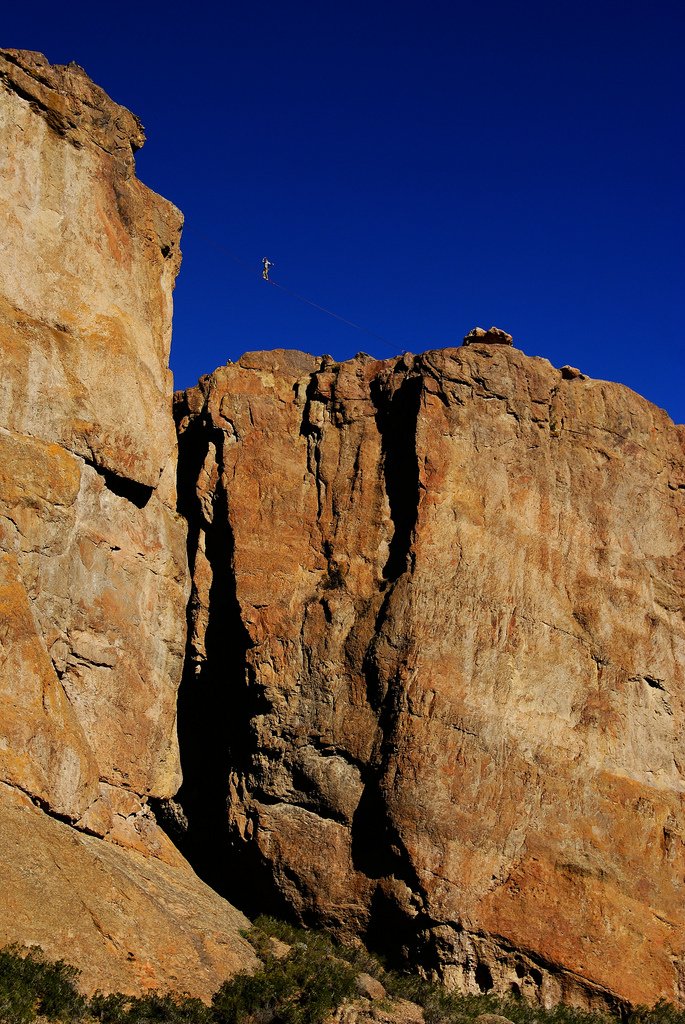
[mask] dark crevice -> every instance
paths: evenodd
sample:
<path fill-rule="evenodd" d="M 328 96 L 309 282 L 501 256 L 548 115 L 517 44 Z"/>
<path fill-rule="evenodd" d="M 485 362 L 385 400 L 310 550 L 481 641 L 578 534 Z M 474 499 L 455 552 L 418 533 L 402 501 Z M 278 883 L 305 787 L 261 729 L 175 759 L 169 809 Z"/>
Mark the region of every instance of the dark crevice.
<path fill-rule="evenodd" d="M 228 786 L 230 724 L 237 677 L 244 672 L 244 658 L 248 643 L 231 588 L 231 574 L 225 570 L 233 556 L 233 541 L 224 510 L 218 511 L 211 526 L 204 521 L 196 491 L 196 484 L 209 447 L 211 435 L 207 426 L 198 418 L 179 439 L 179 512 L 188 522 L 188 553 L 192 573 L 201 532 L 205 532 L 205 551 L 213 572 L 210 594 L 211 611 L 205 638 L 207 661 L 200 661 L 193 640 L 194 615 L 197 610 L 197 597 L 193 590 L 188 608 L 188 634 L 185 663 L 178 696 L 178 733 L 183 781 L 176 798 L 188 823 L 183 834 L 175 837 L 181 850 L 204 881 L 226 896 L 228 832 L 226 805 Z M 222 648 L 231 652 L 229 658 L 219 655 Z M 217 487 L 216 503 L 223 496 Z"/>
<path fill-rule="evenodd" d="M 379 880 L 392 878 L 403 882 L 411 892 L 417 909 L 425 906 L 425 894 L 418 875 L 388 808 L 388 796 L 384 789 L 386 769 L 395 745 L 396 727 L 401 705 L 401 694 L 398 686 L 392 685 L 379 715 L 378 733 L 381 738 L 381 746 L 377 756 L 376 765 L 366 770 L 364 788 L 351 824 L 351 849 L 354 868 L 369 878 Z M 394 913 L 387 898 L 379 896 L 370 918 L 369 938 L 372 942 L 376 929 L 381 934 L 387 929 L 387 917 Z M 396 908 L 400 918 L 404 919 L 405 913 Z M 415 921 L 411 928 L 415 930 Z"/>
<path fill-rule="evenodd" d="M 372 637 L 363 659 L 362 668 L 366 684 L 367 698 L 374 711 L 381 717 L 388 690 L 387 681 L 383 679 L 378 662 L 377 651 L 382 629 L 388 615 L 392 589 L 391 587 L 385 593 L 380 607 L 376 616 Z"/>
<path fill-rule="evenodd" d="M 368 926 L 363 936 L 363 940 L 368 949 L 379 954 L 390 969 L 405 970 L 409 964 L 415 961 L 417 940 L 418 922 L 416 917 L 410 917 L 380 885 L 375 891 L 371 900 Z"/>
<path fill-rule="evenodd" d="M 313 372 L 310 377 L 306 390 L 302 421 L 300 427 L 300 435 L 306 437 L 314 434 L 317 438 L 320 434 L 320 430 L 310 422 L 310 414 L 311 402 L 318 399 L 318 372 Z"/>
<path fill-rule="evenodd" d="M 320 584 L 320 589 L 324 591 L 331 590 L 335 590 L 343 588 L 345 583 L 345 576 L 333 553 L 333 546 L 330 540 L 323 540 L 322 550 L 327 562 L 327 572 Z M 324 606 L 324 614 L 327 610 Z"/>
<path fill-rule="evenodd" d="M 394 751 L 397 724 L 403 704 L 403 691 L 397 675 L 389 684 L 383 682 L 376 655 L 378 632 L 367 653 L 364 666 L 369 694 L 373 703 L 377 701 L 378 729 L 377 749 L 372 763 L 363 774 L 365 785 L 351 825 L 351 849 L 354 868 L 369 878 L 378 880 L 379 884 L 371 903 L 365 940 L 370 948 L 380 951 L 396 965 L 408 962 L 416 945 L 417 925 L 416 911 L 421 916 L 425 911 L 425 893 L 406 847 L 392 819 L 384 784 L 388 765 Z M 414 912 L 409 915 L 405 905 L 400 906 L 391 891 L 386 891 L 383 881 L 403 882 L 410 894 Z M 386 615 L 385 606 L 379 614 L 377 622 L 378 630 Z"/>
<path fill-rule="evenodd" d="M 394 529 L 387 561 L 383 573 L 386 580 L 395 581 L 407 568 L 413 532 L 417 522 L 419 495 L 419 470 L 416 452 L 416 432 L 422 389 L 421 377 L 409 377 L 390 395 L 384 391 L 381 383 L 376 381 L 371 384 L 371 396 L 377 410 L 376 421 L 381 438 L 385 484 Z"/>
<path fill-rule="evenodd" d="M 149 804 L 154 814 L 156 821 L 178 848 L 184 843 L 188 828 L 188 819 L 180 804 L 174 799 L 149 798 Z"/>
<path fill-rule="evenodd" d="M 474 978 L 480 992 L 485 993 L 491 991 L 494 986 L 493 976 L 490 969 L 487 964 L 481 961 L 476 965 Z"/>
<path fill-rule="evenodd" d="M 400 877 L 405 874 L 405 866 L 401 852 L 401 845 L 387 811 L 386 803 L 376 778 L 367 782 L 354 815 L 352 826 L 352 855 L 354 868 L 373 880 L 391 876 Z"/>
<path fill-rule="evenodd" d="M 310 422 L 311 403 L 318 397 L 318 375 L 313 372 L 307 386 L 302 420 L 300 428 L 300 435 L 307 438 L 308 451 L 307 455 L 308 469 L 316 482 L 317 492 L 317 514 L 319 521 L 323 513 L 322 488 L 320 469 L 321 452 L 320 447 L 321 432 L 320 428 Z"/>
<path fill-rule="evenodd" d="M 234 541 L 229 512 L 229 499 L 223 485 L 221 458 L 223 436 L 199 417 L 179 438 L 179 511 L 188 521 L 188 552 L 192 573 L 200 535 L 204 533 L 204 550 L 212 571 L 207 629 L 204 637 L 205 657 L 198 654 L 193 642 L 193 622 L 198 597 L 192 593 L 188 609 L 188 637 L 184 670 L 178 696 L 178 732 L 183 782 L 176 799 L 188 824 L 181 833 L 176 829 L 175 841 L 200 877 L 220 894 L 249 915 L 262 911 L 283 913 L 285 908 L 267 893 L 273 892 L 273 882 L 253 843 L 248 843 L 231 832 L 228 812 L 229 776 L 242 777 L 250 773 L 255 744 L 251 723 L 254 717 L 271 708 L 264 691 L 252 677 L 248 656 L 252 643 L 242 620 L 233 570 Z M 214 513 L 210 524 L 204 519 L 195 488 L 211 441 L 216 442 L 219 476 L 214 495 Z"/>
<path fill-rule="evenodd" d="M 382 949 L 384 953 L 399 962 L 406 958 L 416 939 L 416 919 L 384 888 L 383 880 L 392 879 L 403 883 L 410 892 L 415 914 L 425 905 L 425 894 L 404 844 L 392 819 L 384 786 L 385 773 L 393 751 L 397 724 L 403 704 L 403 688 L 399 669 L 407 658 L 401 644 L 393 646 L 394 673 L 388 679 L 388 667 L 380 653 L 395 583 L 411 566 L 411 550 L 418 514 L 420 490 L 416 440 L 417 424 L 423 384 L 420 377 L 407 377 L 392 394 L 377 380 L 370 387 L 376 411 L 376 422 L 381 438 L 384 477 L 393 528 L 388 557 L 383 571 L 385 594 L 376 615 L 372 637 L 362 663 L 368 699 L 378 718 L 377 743 L 372 765 L 365 771 L 365 785 L 352 822 L 352 858 L 355 869 L 380 883 L 371 903 L 366 940 L 372 948 Z"/>
<path fill-rule="evenodd" d="M 87 458 L 86 464 L 92 467 L 101 477 L 108 490 L 130 502 L 140 509 L 145 508 L 156 488 L 121 476 Z"/>

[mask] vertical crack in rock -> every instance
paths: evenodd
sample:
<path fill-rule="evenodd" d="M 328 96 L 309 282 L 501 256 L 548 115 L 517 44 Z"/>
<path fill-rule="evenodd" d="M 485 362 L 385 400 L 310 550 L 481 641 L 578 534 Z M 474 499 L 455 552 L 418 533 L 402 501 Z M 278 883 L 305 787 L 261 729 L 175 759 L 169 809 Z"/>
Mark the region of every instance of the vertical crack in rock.
<path fill-rule="evenodd" d="M 251 915 L 261 912 L 288 913 L 254 845 L 244 844 L 228 814 L 229 793 L 238 780 L 255 779 L 254 719 L 271 709 L 247 656 L 253 645 L 241 615 L 234 565 L 235 545 L 224 455 L 227 444 L 236 443 L 234 426 L 218 429 L 206 412 L 198 418 L 186 418 L 180 431 L 178 491 L 180 512 L 188 521 L 188 554 L 193 583 L 188 609 L 188 629 L 185 668 L 179 692 L 178 731 L 183 783 L 176 797 L 186 819 L 183 831 L 174 838 L 201 878 L 219 893 Z M 176 404 L 177 419 L 188 413 L 182 402 Z"/>
<path fill-rule="evenodd" d="M 250 717 L 244 707 L 246 662 L 245 655 L 251 643 L 241 618 L 233 574 L 226 569 L 232 565 L 234 544 L 223 477 L 223 434 L 201 419 L 194 421 L 181 436 L 179 466 L 179 511 L 187 519 L 189 562 L 194 581 L 188 608 L 187 651 L 178 704 L 178 731 L 183 781 L 177 797 L 188 822 L 179 844 L 199 875 L 223 896 L 232 897 L 231 872 L 226 870 L 230 843 L 226 806 L 229 766 L 242 762 L 247 738 L 242 731 Z M 198 485 L 209 462 L 214 462 L 214 486 L 209 503 Z M 203 582 L 208 588 L 205 602 L 198 592 Z M 200 557 L 204 562 L 204 573 L 198 573 Z"/>
<path fill-rule="evenodd" d="M 411 547 L 411 541 L 418 514 L 419 490 L 419 470 L 416 453 L 416 434 L 422 387 L 421 376 L 407 376 L 393 392 L 388 394 L 380 380 L 376 379 L 371 385 L 371 395 L 377 410 L 376 417 L 378 428 L 382 439 L 383 473 L 393 527 L 393 535 L 390 542 L 388 558 L 383 570 L 384 579 L 394 582 L 406 569 Z"/>
<path fill-rule="evenodd" d="M 307 440 L 307 468 L 315 482 L 317 498 L 317 520 L 320 524 L 324 512 L 325 486 L 320 473 L 320 464 L 321 456 L 320 443 L 323 424 L 323 406 L 318 393 L 318 375 L 313 373 L 305 390 L 305 402 L 300 432 Z"/>
<path fill-rule="evenodd" d="M 373 756 L 365 774 L 365 785 L 352 822 L 352 855 L 355 868 L 378 883 L 371 900 L 366 941 L 392 958 L 406 959 L 415 943 L 416 916 L 425 906 L 425 893 L 389 809 L 385 789 L 392 754 L 397 744 L 396 727 L 400 713 L 406 702 L 403 693 L 407 651 L 404 642 L 388 644 L 385 632 L 388 628 L 393 596 L 397 582 L 412 567 L 412 541 L 418 517 L 420 491 L 416 438 L 423 383 L 420 376 L 405 375 L 406 367 L 400 366 L 399 384 L 395 373 L 390 379 L 377 378 L 371 382 L 370 391 L 376 411 L 376 422 L 381 439 L 382 471 L 392 527 L 387 560 L 383 567 L 383 599 L 376 618 L 374 633 L 365 655 L 363 666 L 370 703 L 376 710 L 378 724 Z"/>

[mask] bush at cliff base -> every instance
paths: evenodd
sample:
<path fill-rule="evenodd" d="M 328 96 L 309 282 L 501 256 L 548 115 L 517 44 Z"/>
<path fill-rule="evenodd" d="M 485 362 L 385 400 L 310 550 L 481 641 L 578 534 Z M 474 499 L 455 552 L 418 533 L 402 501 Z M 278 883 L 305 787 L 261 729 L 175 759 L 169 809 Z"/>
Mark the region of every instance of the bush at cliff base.
<path fill-rule="evenodd" d="M 185 994 L 152 992 L 140 997 L 96 993 L 89 1002 L 77 991 L 78 970 L 62 961 L 48 962 L 38 947 L 27 949 L 14 945 L 0 950 L 0 1024 L 33 1024 L 38 1018 L 58 1024 L 262 1024 L 322 1024 L 346 1000 L 355 996 L 357 974 L 368 973 L 381 982 L 391 999 L 407 999 L 422 1006 L 425 1024 L 472 1024 L 484 1013 L 497 1013 L 515 1024 L 615 1024 L 620 1019 L 622 1024 L 685 1024 L 685 1013 L 662 1000 L 650 1009 L 641 1006 L 620 1015 L 593 1014 L 562 1005 L 550 1009 L 488 995 L 459 995 L 418 977 L 387 970 L 380 960 L 363 948 L 350 949 L 337 945 L 325 934 L 297 928 L 263 917 L 247 935 L 263 961 L 263 968 L 251 975 L 242 972 L 224 983 L 213 997 L 211 1006 Z M 281 953 L 290 946 L 285 955 L 276 956 L 272 939 L 279 939 Z M 393 1012 L 387 1005 L 389 1020 Z"/>
<path fill-rule="evenodd" d="M 91 1000 L 89 1006 L 90 1017 L 101 1024 L 213 1024 L 214 1019 L 211 1009 L 198 999 L 178 994 L 153 992 L 141 997 L 131 997 L 119 993 L 104 995 L 97 993 Z"/>
<path fill-rule="evenodd" d="M 38 1014 L 52 1020 L 67 1022 L 82 1020 L 86 1009 L 86 999 L 78 993 L 75 985 L 79 973 L 75 968 L 61 961 L 50 962 L 45 959 L 39 947 L 23 949 L 14 945 L 0 949 L 0 1023 L 5 1024 L 30 1024 Z"/>
<path fill-rule="evenodd" d="M 346 999 L 354 995 L 356 973 L 346 962 L 325 952 L 318 952 L 303 943 L 298 943 L 287 956 L 278 959 L 272 956 L 267 959 L 263 969 L 251 975 L 242 973 L 222 985 L 214 997 L 212 1003 L 218 1024 L 234 1024 L 257 1019 L 263 1024 L 274 1020 L 286 1024 L 319 1024 Z"/>

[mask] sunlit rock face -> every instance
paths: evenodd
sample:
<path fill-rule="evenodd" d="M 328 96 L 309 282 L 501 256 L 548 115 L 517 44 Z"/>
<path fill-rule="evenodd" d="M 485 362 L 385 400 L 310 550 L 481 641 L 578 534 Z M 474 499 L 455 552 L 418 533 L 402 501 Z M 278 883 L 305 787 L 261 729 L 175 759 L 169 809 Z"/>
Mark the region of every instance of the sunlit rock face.
<path fill-rule="evenodd" d="M 175 703 L 182 666 L 188 584 L 185 524 L 175 510 L 176 438 L 171 411 L 172 380 L 168 367 L 172 287 L 179 264 L 180 213 L 136 179 L 133 154 L 145 140 L 137 118 L 108 98 L 76 65 L 52 67 L 38 54 L 3 49 L 0 53 L 0 594 L 0 802 L 4 854 L 0 861 L 0 888 L 14 894 L 0 915 L 0 941 L 36 942 L 83 968 L 94 985 L 126 981 L 126 990 L 166 983 L 203 991 L 218 980 L 231 943 L 247 963 L 253 959 L 230 921 L 224 939 L 202 944 L 190 891 L 199 883 L 154 819 L 148 799 L 172 797 L 180 782 Z M 55 817 L 142 855 L 119 856 L 37 812 L 13 814 L 4 805 L 20 793 Z M 187 877 L 171 914 L 159 864 L 140 879 L 144 855 Z M 156 899 L 159 906 L 144 929 L 136 926 L 136 914 Z M 175 959 L 167 945 L 183 919 L 185 931 Z M 58 893 L 65 911 L 61 921 L 54 907 Z M 71 915 L 72 904 L 93 911 Z M 37 847 L 51 850 L 36 863 Z"/>
<path fill-rule="evenodd" d="M 204 378 L 175 402 L 180 439 L 180 502 L 189 522 L 194 584 L 190 607 L 191 633 L 180 720 L 182 748 L 188 768 L 182 794 L 197 842 L 218 875 L 229 870 L 231 845 L 274 906 L 399 951 L 460 990 L 518 994 L 550 1003 L 560 998 L 586 1006 L 685 999 L 685 851 L 683 843 L 685 644 L 685 429 L 623 386 L 594 381 L 503 344 L 470 340 L 468 346 L 383 362 L 362 355 L 340 364 L 291 352 L 252 353 Z M 227 824 L 226 849 L 218 841 L 220 822 Z"/>
<path fill-rule="evenodd" d="M 40 811 L 15 789 L 0 784 L 0 874 L 3 886 L 0 946 L 8 940 L 39 946 L 49 955 L 77 965 L 80 970 L 79 987 L 87 993 L 116 991 L 137 994 L 150 989 L 185 991 L 207 999 L 231 973 L 257 965 L 253 951 L 240 932 L 250 926 L 246 918 L 196 877 L 180 856 L 175 864 L 125 848 L 78 831 Z"/>
<path fill-rule="evenodd" d="M 12 608 L 26 607 L 11 626 L 30 647 L 36 683 L 19 691 L 23 726 L 45 730 L 45 742 L 25 750 L 33 770 L 45 772 L 40 798 L 64 815 L 77 819 L 92 802 L 99 780 L 141 795 L 171 796 L 180 782 L 175 737 L 175 699 L 184 643 L 185 529 L 175 510 L 175 436 L 168 410 L 172 386 L 168 366 L 172 286 L 179 263 L 180 213 L 136 179 L 133 155 L 144 139 L 138 120 L 107 97 L 78 67 L 53 68 L 38 55 L 4 50 L 0 58 L 2 166 L 0 201 L 4 226 L 0 246 L 0 373 L 0 534 L 3 580 Z M 21 767 L 2 768 L 4 780 L 22 785 Z M 55 709 L 46 714 L 40 694 L 54 693 Z M 47 730 L 62 730 L 53 752 Z M 8 745 L 15 754 L 26 748 L 10 735 Z M 28 705 L 29 692 L 35 693 L 35 723 Z M 9 643 L 10 657 L 17 657 L 17 643 Z"/>

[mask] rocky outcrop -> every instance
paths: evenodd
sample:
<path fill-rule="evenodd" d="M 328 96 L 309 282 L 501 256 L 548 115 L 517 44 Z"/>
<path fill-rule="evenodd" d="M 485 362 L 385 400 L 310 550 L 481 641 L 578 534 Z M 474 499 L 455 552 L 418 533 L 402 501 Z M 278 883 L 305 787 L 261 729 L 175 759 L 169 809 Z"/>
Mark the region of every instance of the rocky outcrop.
<path fill-rule="evenodd" d="M 683 804 L 685 789 L 685 430 L 625 387 L 594 381 L 504 345 L 472 337 L 467 346 L 382 362 L 363 355 L 341 364 L 292 352 L 252 353 L 216 371 L 177 399 L 181 507 L 189 519 L 193 580 L 187 673 L 183 683 L 180 724 L 186 776 L 182 795 L 199 848 L 211 849 L 217 878 L 238 860 L 276 907 L 347 933 L 365 934 L 464 991 L 518 993 L 549 1003 L 561 998 L 587 1006 L 685 999 L 685 949 Z"/>
<path fill-rule="evenodd" d="M 101 988 L 110 982 L 132 991 L 149 983 L 176 984 L 201 992 L 238 958 L 253 962 L 224 903 L 202 886 L 154 820 L 149 799 L 168 800 L 181 783 L 176 724 L 176 698 L 183 658 L 188 580 L 185 524 L 175 511 L 176 448 L 168 364 L 172 287 L 179 264 L 180 213 L 136 179 L 133 154 L 145 139 L 136 117 L 110 100 L 77 66 L 51 67 L 41 55 L 4 49 L 0 56 L 0 508 L 0 826 L 2 836 L 0 941 L 40 941 L 50 954 L 71 959 Z M 60 821 L 160 861 L 156 866 L 82 836 L 37 812 L 16 814 L 7 801 L 20 792 Z M 224 939 L 201 939 L 212 899 L 213 935 L 225 927 Z M 185 915 L 184 936 L 174 947 L 168 935 Z"/>
<path fill-rule="evenodd" d="M 12 789 L 3 793 L 0 802 L 0 856 L 2 860 L 3 901 L 0 931 L 10 933 L 27 945 L 39 945 L 51 958 L 61 958 L 80 967 L 80 984 L 85 993 L 121 991 L 133 994 L 156 988 L 184 991 L 206 998 L 231 974 L 257 963 L 253 950 L 239 932 L 249 927 L 248 920 L 199 880 L 182 860 L 169 864 L 82 833 L 44 814 Z"/>
<path fill-rule="evenodd" d="M 494 326 L 487 330 L 479 327 L 474 328 L 463 338 L 463 345 L 478 344 L 498 344 L 513 345 L 513 336 L 504 331 Z"/>
<path fill-rule="evenodd" d="M 40 55 L 3 49 L 0 53 L 0 662 L 0 942 L 36 943 L 80 967 L 85 987 L 136 992 L 161 985 L 207 996 L 229 974 L 256 961 L 239 931 L 247 920 L 199 880 L 156 821 L 188 832 L 183 846 L 221 890 L 376 943 L 464 992 L 490 991 L 595 1007 L 666 999 L 685 1005 L 685 798 L 685 430 L 632 392 L 523 355 L 500 328 L 472 330 L 461 347 L 383 362 L 361 355 L 343 364 L 294 352 L 250 353 L 176 398 L 181 450 L 178 515 L 169 353 L 172 285 L 179 265 L 180 213 L 136 180 L 133 156 L 144 140 L 140 123 L 73 66 L 52 68 Z M 186 640 L 186 520 L 192 564 L 187 654 L 178 710 L 184 777 L 180 808 L 171 800 L 181 783 L 176 700 Z"/>

